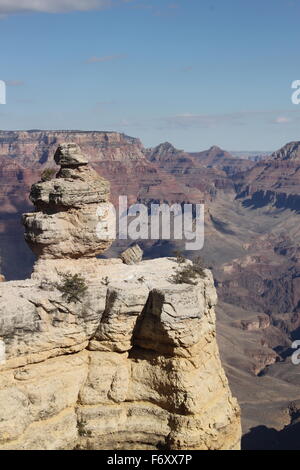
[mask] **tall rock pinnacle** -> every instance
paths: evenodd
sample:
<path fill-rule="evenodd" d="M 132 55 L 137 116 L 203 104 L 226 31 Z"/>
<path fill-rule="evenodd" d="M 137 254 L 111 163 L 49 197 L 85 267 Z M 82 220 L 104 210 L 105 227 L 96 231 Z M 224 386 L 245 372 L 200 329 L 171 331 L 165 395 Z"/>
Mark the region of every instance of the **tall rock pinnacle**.
<path fill-rule="evenodd" d="M 104 252 L 111 245 L 112 241 L 106 234 L 108 230 L 110 210 L 109 195 L 109 183 L 98 175 L 88 164 L 88 159 L 82 154 L 79 145 L 72 143 L 66 143 L 59 146 L 54 157 L 56 163 L 61 167 L 54 179 L 34 184 L 31 190 L 30 198 L 36 208 L 37 212 L 24 214 L 23 221 L 25 228 L 25 238 L 31 249 L 38 257 L 47 258 L 68 258 L 93 257 Z M 101 213 L 101 225 L 104 239 L 99 239 L 97 232 L 97 227 L 99 223 L 99 213 Z"/>

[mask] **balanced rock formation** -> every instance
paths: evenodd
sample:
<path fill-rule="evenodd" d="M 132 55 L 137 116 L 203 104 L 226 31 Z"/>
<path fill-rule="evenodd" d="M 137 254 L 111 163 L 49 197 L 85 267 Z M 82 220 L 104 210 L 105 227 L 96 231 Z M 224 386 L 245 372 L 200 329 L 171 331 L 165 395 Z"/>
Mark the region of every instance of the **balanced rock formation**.
<path fill-rule="evenodd" d="M 111 245 L 113 240 L 109 238 L 108 225 L 110 221 L 109 184 L 88 166 L 88 161 L 82 154 L 77 144 L 68 143 L 59 146 L 55 154 L 55 162 L 62 167 L 54 179 L 50 181 L 40 182 L 32 186 L 30 197 L 38 212 L 24 214 L 23 221 L 26 229 L 25 238 L 34 253 L 43 258 L 75 258 L 93 256 L 100 254 Z M 99 214 L 101 218 L 102 233 L 108 233 L 103 239 L 99 239 Z"/>
<path fill-rule="evenodd" d="M 211 272 L 205 269 L 205 278 L 199 278 L 195 284 L 174 284 L 173 275 L 178 266 L 175 259 L 159 259 L 140 262 L 131 266 L 124 264 L 121 259 L 98 259 L 90 257 L 105 248 L 105 242 L 94 239 L 95 223 L 83 218 L 92 206 L 108 203 L 107 183 L 94 177 L 77 146 L 60 147 L 55 158 L 62 167 L 55 180 L 34 185 L 31 193 L 38 211 L 24 216 L 27 242 L 39 257 L 31 280 L 0 283 L 0 449 L 239 449 L 241 436 L 239 408 L 231 393 L 220 361 L 216 338 L 214 309 L 217 299 Z M 63 294 L 63 279 L 77 275 L 86 283 L 85 292 L 77 298 L 67 299 Z M 79 224 L 76 237 L 76 219 Z"/>

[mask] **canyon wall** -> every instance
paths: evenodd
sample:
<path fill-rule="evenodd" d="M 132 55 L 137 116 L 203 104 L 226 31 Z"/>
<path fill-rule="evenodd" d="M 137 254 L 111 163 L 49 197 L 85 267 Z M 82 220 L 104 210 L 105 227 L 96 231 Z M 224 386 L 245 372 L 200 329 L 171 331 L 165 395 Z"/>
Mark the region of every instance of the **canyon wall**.
<path fill-rule="evenodd" d="M 259 162 L 254 166 L 243 174 L 237 186 L 238 197 L 244 199 L 244 204 L 250 207 L 257 208 L 268 206 L 272 206 L 281 209 L 289 209 L 299 213 L 300 209 L 300 200 L 299 191 L 300 179 L 299 175 L 300 159 L 300 142 L 290 142 L 267 158 Z"/>

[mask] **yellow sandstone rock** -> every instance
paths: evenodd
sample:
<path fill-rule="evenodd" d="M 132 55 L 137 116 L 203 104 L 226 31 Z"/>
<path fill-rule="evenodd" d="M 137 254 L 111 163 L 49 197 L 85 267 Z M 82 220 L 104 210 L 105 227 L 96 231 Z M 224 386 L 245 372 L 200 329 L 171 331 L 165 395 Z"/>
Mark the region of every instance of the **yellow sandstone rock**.
<path fill-rule="evenodd" d="M 82 211 L 87 203 L 81 190 L 79 209 L 74 195 L 71 207 L 58 208 L 53 212 L 55 228 L 52 233 L 45 220 L 49 217 L 44 187 L 40 189 L 39 212 L 25 216 L 26 237 L 34 251 L 40 254 L 30 280 L 0 283 L 0 369 L 0 449 L 186 449 L 239 449 L 241 437 L 240 412 L 237 402 L 232 396 L 220 360 L 216 337 L 214 309 L 217 299 L 211 272 L 205 269 L 205 278 L 199 278 L 194 285 L 173 283 L 172 276 L 177 266 L 176 260 L 164 258 L 127 265 L 120 260 L 101 260 L 90 258 L 91 252 L 105 249 L 94 243 L 91 233 L 87 238 L 88 250 L 79 247 L 90 227 L 73 243 L 74 232 L 66 237 L 69 227 L 66 221 L 70 211 Z M 86 280 L 87 290 L 83 298 L 68 303 L 58 288 L 61 273 L 79 274 Z M 64 242 L 56 217 L 65 217 Z M 81 167 L 86 167 L 85 159 L 76 148 Z M 63 151 L 64 166 L 72 148 Z M 73 151 L 71 172 L 77 163 Z M 64 186 L 64 177 L 59 180 L 60 188 Z"/>

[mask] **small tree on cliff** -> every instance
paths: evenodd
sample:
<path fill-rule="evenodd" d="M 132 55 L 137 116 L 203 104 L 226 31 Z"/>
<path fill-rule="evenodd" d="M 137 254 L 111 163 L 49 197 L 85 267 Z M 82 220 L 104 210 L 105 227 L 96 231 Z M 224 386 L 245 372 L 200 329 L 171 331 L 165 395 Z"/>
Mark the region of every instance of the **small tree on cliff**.
<path fill-rule="evenodd" d="M 186 259 L 180 254 L 179 256 L 177 253 L 177 261 L 180 267 L 176 271 L 176 273 L 172 276 L 171 281 L 177 284 L 189 284 L 193 285 L 197 284 L 197 279 L 201 278 L 205 278 L 204 263 L 201 257 L 196 257 L 192 264 L 186 264 Z"/>
<path fill-rule="evenodd" d="M 58 273 L 61 278 L 61 282 L 56 284 L 57 289 L 62 293 L 62 297 L 69 303 L 74 302 L 74 303 L 81 302 L 83 298 L 86 295 L 88 287 L 87 288 L 86 282 L 84 278 L 78 274 L 64 273 Z"/>
<path fill-rule="evenodd" d="M 179 250 L 175 250 L 177 251 L 174 251 L 174 255 L 176 258 L 176 262 L 179 264 L 184 264 L 186 262 L 186 258 L 183 253 Z"/>

